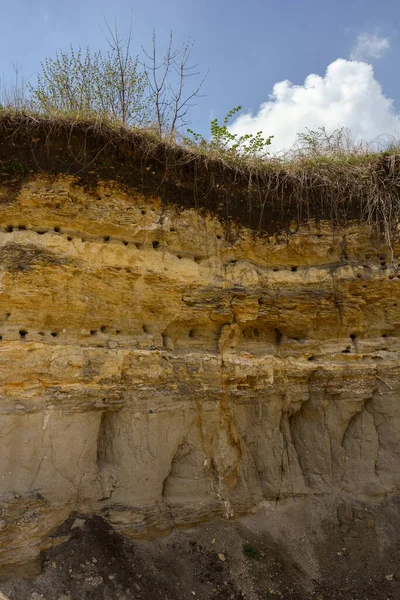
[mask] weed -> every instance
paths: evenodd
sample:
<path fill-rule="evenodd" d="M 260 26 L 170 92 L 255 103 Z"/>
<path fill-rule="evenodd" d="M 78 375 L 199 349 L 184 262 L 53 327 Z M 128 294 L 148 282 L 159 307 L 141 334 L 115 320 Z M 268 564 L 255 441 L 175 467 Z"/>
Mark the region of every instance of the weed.
<path fill-rule="evenodd" d="M 200 134 L 196 133 L 190 129 L 186 130 L 192 137 L 190 138 L 184 137 L 183 142 L 190 147 L 195 146 L 195 147 L 209 152 L 215 151 L 220 154 L 233 158 L 239 157 L 260 158 L 265 158 L 268 154 L 266 147 L 270 145 L 273 136 L 264 138 L 261 130 L 254 135 L 249 133 L 241 136 L 228 130 L 228 120 L 241 110 L 242 106 L 237 106 L 229 111 L 225 117 L 222 125 L 219 124 L 217 119 L 213 119 L 210 124 L 211 139 L 208 141 Z"/>
<path fill-rule="evenodd" d="M 25 175 L 27 170 L 25 166 L 21 163 L 17 161 L 11 161 L 9 164 L 9 169 L 12 174 L 17 175 L 21 175 L 21 176 Z"/>
<path fill-rule="evenodd" d="M 244 543 L 242 547 L 243 551 L 243 553 L 247 558 L 252 559 L 258 559 L 260 555 L 258 550 L 253 546 L 249 543 Z"/>

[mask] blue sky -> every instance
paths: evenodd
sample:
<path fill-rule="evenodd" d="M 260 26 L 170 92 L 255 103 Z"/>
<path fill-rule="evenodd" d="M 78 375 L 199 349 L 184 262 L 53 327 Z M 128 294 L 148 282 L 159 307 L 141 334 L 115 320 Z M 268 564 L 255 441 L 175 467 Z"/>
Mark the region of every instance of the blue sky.
<path fill-rule="evenodd" d="M 202 0 L 198 2 L 179 0 L 149 0 L 138 2 L 114 0 L 111 9 L 109 0 L 0 0 L 1 13 L 0 30 L 0 74 L 6 83 L 12 79 L 12 63 L 20 64 L 25 78 L 32 81 L 43 59 L 60 48 L 67 48 L 69 44 L 105 48 L 105 40 L 100 28 L 104 15 L 111 21 L 115 16 L 122 27 L 129 21 L 129 14 L 133 12 L 135 43 L 139 51 L 141 45 L 150 46 L 153 26 L 157 31 L 161 46 L 171 28 L 177 44 L 190 36 L 196 41 L 193 56 L 203 72 L 210 71 L 202 92 L 206 95 L 192 112 L 192 129 L 205 132 L 211 118 L 217 116 L 222 118 L 229 109 L 239 104 L 243 105 L 248 118 L 238 122 L 237 127 L 253 128 L 271 126 L 271 118 L 282 118 L 271 105 L 267 116 L 258 112 L 261 104 L 267 102 L 275 84 L 286 79 L 301 87 L 308 75 L 315 73 L 324 78 L 328 66 L 340 58 L 347 60 L 354 55 L 357 42 L 363 35 L 382 42 L 380 49 L 367 51 L 355 57 L 371 64 L 374 71 L 353 70 L 350 85 L 358 85 L 360 80 L 366 82 L 363 94 L 369 96 L 370 86 L 380 83 L 382 96 L 393 99 L 392 107 L 384 106 L 392 114 L 372 128 L 375 136 L 379 127 L 384 129 L 397 124 L 393 119 L 400 110 L 400 75 L 398 67 L 400 44 L 400 0 L 331 0 Z M 329 94 L 337 83 L 340 88 L 340 78 L 346 78 L 350 67 L 347 61 L 333 68 Z M 297 121 L 294 117 L 291 127 L 319 125 L 302 107 Z M 294 113 L 300 105 L 287 88 L 283 94 L 285 111 Z M 344 125 L 352 125 L 360 111 L 358 96 L 352 106 L 344 108 L 344 113 L 354 110 L 354 119 L 344 119 Z M 382 97 L 379 102 L 368 107 L 368 111 L 383 110 Z M 320 104 L 320 114 L 330 110 L 331 103 Z M 363 131 L 371 127 L 371 118 L 366 117 Z M 313 107 L 310 91 L 305 101 Z M 381 93 L 374 88 L 375 99 Z M 276 125 L 275 137 L 281 131 Z M 324 79 L 325 102 L 327 93 Z"/>

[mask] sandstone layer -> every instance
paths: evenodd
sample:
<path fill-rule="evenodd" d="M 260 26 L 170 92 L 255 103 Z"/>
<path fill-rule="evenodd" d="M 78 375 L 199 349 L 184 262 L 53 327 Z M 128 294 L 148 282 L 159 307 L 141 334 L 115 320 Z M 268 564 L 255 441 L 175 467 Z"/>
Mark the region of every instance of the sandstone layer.
<path fill-rule="evenodd" d="M 229 227 L 213 215 L 163 204 L 157 195 L 143 195 L 116 182 L 101 182 L 87 191 L 74 176 L 31 175 L 11 198 L 7 185 L 1 190 L 0 225 L 0 451 L 0 564 L 27 563 L 52 544 L 52 532 L 72 514 L 99 514 L 121 533 L 141 537 L 169 531 L 173 526 L 193 524 L 218 516 L 230 518 L 285 499 L 324 498 L 336 505 L 349 500 L 375 504 L 398 493 L 400 478 L 400 434 L 399 375 L 400 295 L 399 247 L 384 248 L 366 226 L 354 221 L 339 230 L 326 221 L 295 224 L 284 234 L 257 234 L 236 224 Z"/>

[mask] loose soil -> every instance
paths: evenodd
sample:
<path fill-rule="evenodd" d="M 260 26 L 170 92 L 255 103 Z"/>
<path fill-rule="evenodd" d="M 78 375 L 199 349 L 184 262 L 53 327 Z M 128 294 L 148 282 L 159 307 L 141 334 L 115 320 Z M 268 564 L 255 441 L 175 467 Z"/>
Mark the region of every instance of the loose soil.
<path fill-rule="evenodd" d="M 237 521 L 220 521 L 207 523 L 194 529 L 175 530 L 167 536 L 145 541 L 132 541 L 120 535 L 100 517 L 72 516 L 57 533 L 70 536 L 68 541 L 42 553 L 39 575 L 30 578 L 15 574 L 3 579 L 0 588 L 6 600 L 137 600 L 262 600 L 271 598 L 295 600 L 375 600 L 398 599 L 400 595 L 399 549 L 392 547 L 389 553 L 376 548 L 376 539 L 369 514 L 348 530 L 339 523 L 327 525 L 322 541 L 313 540 L 313 552 L 304 551 L 304 539 L 298 539 L 299 547 L 287 550 L 286 539 L 279 543 L 259 528 L 260 518 L 255 516 Z"/>

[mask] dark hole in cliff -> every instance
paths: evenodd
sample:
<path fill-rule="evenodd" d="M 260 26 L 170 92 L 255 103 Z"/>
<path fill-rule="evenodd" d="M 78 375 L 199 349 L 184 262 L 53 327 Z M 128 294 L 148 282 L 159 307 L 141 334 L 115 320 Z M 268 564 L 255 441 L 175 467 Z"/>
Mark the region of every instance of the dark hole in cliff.
<path fill-rule="evenodd" d="M 260 336 L 258 328 L 254 327 L 248 327 L 244 329 L 243 328 L 242 333 L 243 337 L 248 339 L 252 339 Z"/>
<path fill-rule="evenodd" d="M 296 272 L 298 268 L 299 267 L 293 266 L 292 265 L 291 270 L 292 272 Z"/>
<path fill-rule="evenodd" d="M 201 258 L 197 256 L 196 257 L 195 255 L 194 260 L 198 265 L 201 261 Z"/>
<path fill-rule="evenodd" d="M 0 336 L 0 340 L 2 340 L 3 339 L 1 334 Z"/>
<path fill-rule="evenodd" d="M 149 328 L 145 325 L 143 325 L 142 328 L 143 332 L 147 334 L 149 334 L 150 333 Z"/>
<path fill-rule="evenodd" d="M 13 226 L 10 225 L 6 227 L 6 232 L 12 232 L 13 230 Z"/>
<path fill-rule="evenodd" d="M 152 245 L 154 249 L 158 248 L 160 244 L 158 240 L 157 242 L 156 240 L 152 242 Z"/>
<path fill-rule="evenodd" d="M 143 209 L 141 212 L 142 215 L 145 215 L 146 213 L 145 209 L 144 211 Z"/>
<path fill-rule="evenodd" d="M 216 238 L 219 240 L 221 240 L 221 235 L 217 235 Z"/>
<path fill-rule="evenodd" d="M 180 255 L 177 255 L 178 260 L 179 259 L 182 259 L 182 255 L 178 254 Z"/>
<path fill-rule="evenodd" d="M 276 344 L 278 347 L 281 343 L 283 335 L 279 329 L 277 328 L 275 328 L 275 338 Z"/>
<path fill-rule="evenodd" d="M 45 333 L 41 331 L 40 331 L 37 333 L 41 336 L 45 336 Z"/>
<path fill-rule="evenodd" d="M 110 238 L 110 236 L 105 236 L 103 239 L 105 243 L 109 242 Z"/>
<path fill-rule="evenodd" d="M 121 332 L 121 330 L 116 330 L 116 334 L 120 334 Z"/>
<path fill-rule="evenodd" d="M 26 226 L 22 225 L 19 225 L 18 228 L 20 231 L 23 231 L 27 229 Z"/>
<path fill-rule="evenodd" d="M 273 272 L 277 272 L 280 270 L 277 268 L 273 268 Z"/>
<path fill-rule="evenodd" d="M 385 333 L 381 335 L 382 338 L 386 338 L 387 336 L 387 334 Z"/>
<path fill-rule="evenodd" d="M 189 332 L 189 338 L 194 338 L 195 336 L 195 330 L 193 329 L 192 328 Z"/>
<path fill-rule="evenodd" d="M 357 274 L 357 278 L 361 279 L 362 277 L 362 275 L 361 274 Z"/>
<path fill-rule="evenodd" d="M 23 339 L 26 337 L 26 336 L 28 332 L 25 330 L 19 330 L 19 334 L 22 340 Z"/>
<path fill-rule="evenodd" d="M 54 226 L 54 232 L 59 233 L 60 231 L 60 227 L 56 226 L 55 228 Z"/>
<path fill-rule="evenodd" d="M 70 241 L 72 241 L 73 238 L 71 236 L 67 236 L 67 240 Z"/>
<path fill-rule="evenodd" d="M 315 360 L 315 356 L 310 356 L 308 359 L 308 361 L 314 361 Z"/>
<path fill-rule="evenodd" d="M 95 336 L 97 334 L 97 330 L 90 330 L 90 334 L 91 336 Z"/>
<path fill-rule="evenodd" d="M 105 333 L 107 330 L 107 326 L 103 325 L 100 327 L 100 331 L 103 333 Z"/>
<path fill-rule="evenodd" d="M 353 341 L 354 340 L 357 338 L 356 334 L 352 333 L 351 335 L 350 333 L 350 337 Z"/>
<path fill-rule="evenodd" d="M 5 315 L 5 318 L 8 319 L 11 315 L 10 311 L 9 313 L 8 311 Z"/>
<path fill-rule="evenodd" d="M 51 336 L 53 337 L 57 337 L 58 336 L 58 332 L 51 332 Z"/>
<path fill-rule="evenodd" d="M 149 414 L 153 414 L 153 410 L 150 409 L 149 412 Z"/>
<path fill-rule="evenodd" d="M 43 235 L 47 232 L 43 230 L 42 230 L 38 230 L 37 233 L 39 235 Z"/>
<path fill-rule="evenodd" d="M 351 351 L 349 347 L 346 347 L 346 349 L 342 350 L 342 353 L 350 353 Z"/>
<path fill-rule="evenodd" d="M 176 232 L 175 228 L 170 228 L 170 232 Z"/>
<path fill-rule="evenodd" d="M 128 241 L 123 241 L 123 243 L 126 247 L 128 245 Z"/>

